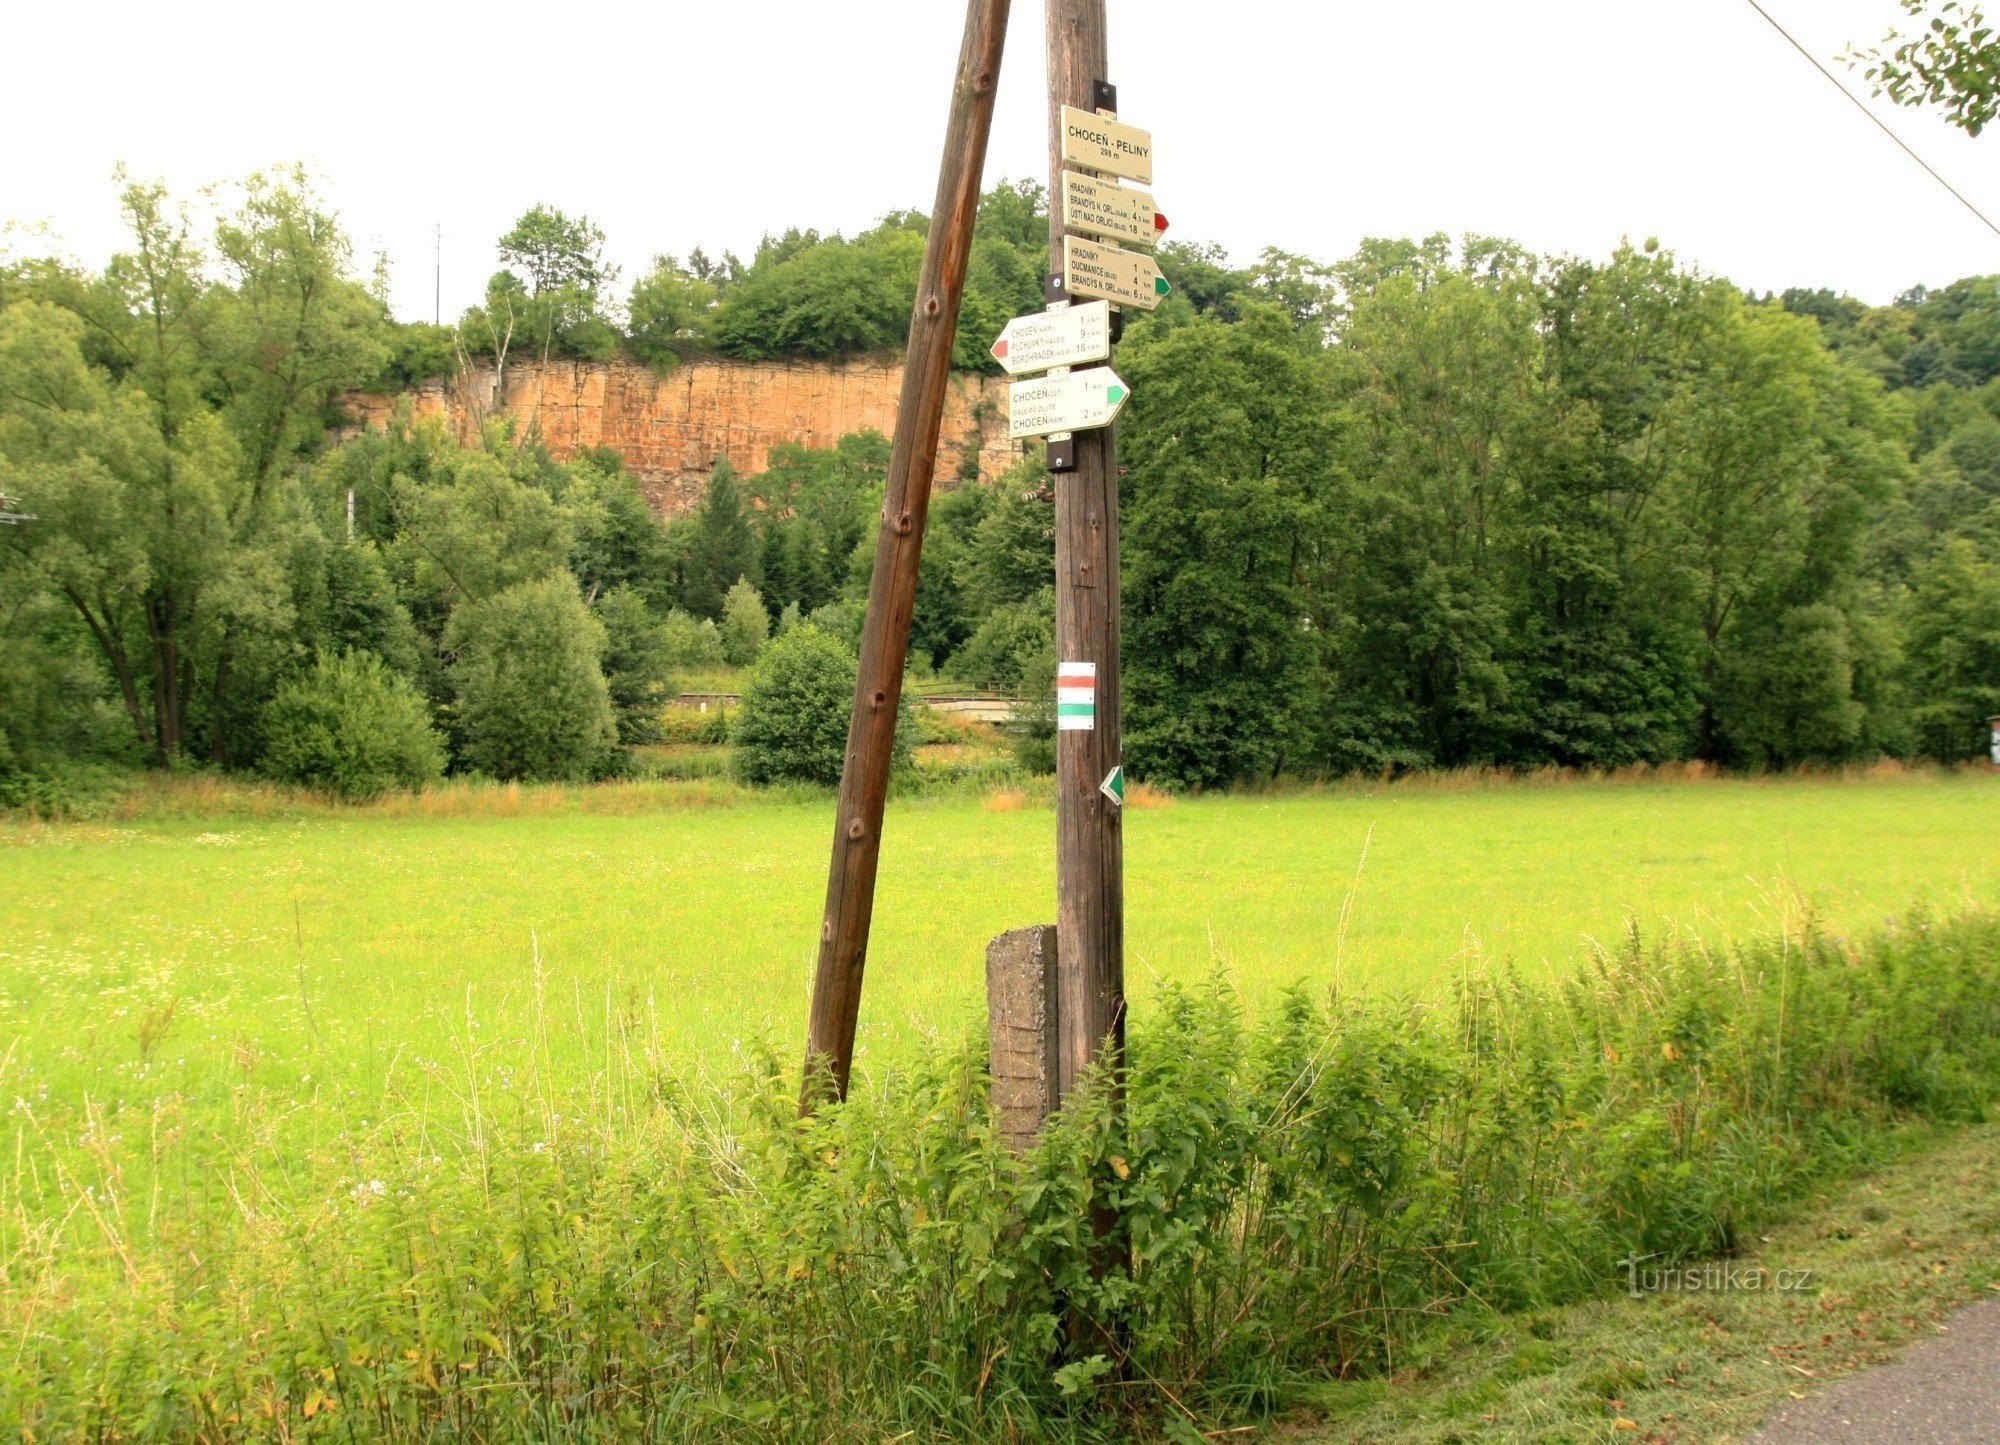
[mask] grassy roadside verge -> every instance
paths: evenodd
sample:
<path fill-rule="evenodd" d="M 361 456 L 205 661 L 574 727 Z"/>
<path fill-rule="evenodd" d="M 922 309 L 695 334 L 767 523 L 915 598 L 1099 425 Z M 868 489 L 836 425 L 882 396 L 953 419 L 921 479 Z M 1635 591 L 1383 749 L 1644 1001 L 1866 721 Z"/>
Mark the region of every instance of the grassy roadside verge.
<path fill-rule="evenodd" d="M 1616 1295 L 1561 1309 L 1470 1319 L 1440 1331 L 1383 1378 L 1315 1387 L 1302 1410 L 1267 1437 L 1285 1441 L 1711 1441 L 1743 1438 L 1778 1407 L 1848 1373 L 1891 1359 L 1912 1342 L 1931 1336 L 1954 1308 L 2000 1291 L 2000 1125 L 1988 1123 L 1953 1135 L 1916 1130 L 1902 1141 L 1908 1151 L 1881 1171 L 1816 1194 L 1785 1222 L 1753 1239 L 1726 1265 L 1737 1271 L 1812 1271 L 1806 1289 Z"/>
<path fill-rule="evenodd" d="M 159 1050 L 116 1099 L 88 1092 L 76 1106 L 20 1077 L 15 1170 L 0 1177 L 0 1432 L 30 1438 L 884 1439 L 1175 1439 L 1249 1427 L 1313 1380 L 1408 1379 L 1413 1363 L 1450 1360 L 1458 1321 L 1600 1297 L 1629 1254 L 1691 1262 L 1759 1238 L 1799 1200 L 1898 1154 L 1915 1122 L 1980 1119 L 2000 1092 L 2000 916 L 1916 917 L 1859 942 L 1807 931 L 1715 952 L 1683 944 L 1597 957 L 1562 984 L 1470 981 L 1452 1004 L 1293 995 L 1254 1024 L 1222 978 L 1197 991 L 1167 987 L 1132 1029 L 1122 1118 L 1086 1090 L 1026 1160 L 1012 1159 L 988 1129 L 981 1039 L 943 1042 L 806 1122 L 783 1064 L 763 1056 L 732 1083 L 679 1075 L 644 1012 L 611 1009 L 599 1068 L 582 1079 L 554 1062 L 567 1008 L 537 986 L 524 1047 L 472 1027 L 382 1081 L 376 1108 L 251 1082 L 184 1078 Z M 1689 1344 L 1621 1342 L 1613 1358 L 1533 1356 L 1515 1376 L 1571 1371 L 1550 1388 L 1604 1430 L 1644 1429 L 1631 1400 L 1654 1381 L 1695 1371 Z M 1063 1314 L 1101 1323 L 1105 1351 L 1055 1363 Z M 1120 1219 L 1119 1265 L 1093 1269 L 1098 1211 Z M 1457 1416 L 1499 1420 L 1491 1395 L 1453 1403 Z M 1564 1315 L 1546 1314 L 1526 1338 L 1555 1346 Z M 1521 1434 L 1560 1439 L 1564 1426 L 1532 1418 Z"/>

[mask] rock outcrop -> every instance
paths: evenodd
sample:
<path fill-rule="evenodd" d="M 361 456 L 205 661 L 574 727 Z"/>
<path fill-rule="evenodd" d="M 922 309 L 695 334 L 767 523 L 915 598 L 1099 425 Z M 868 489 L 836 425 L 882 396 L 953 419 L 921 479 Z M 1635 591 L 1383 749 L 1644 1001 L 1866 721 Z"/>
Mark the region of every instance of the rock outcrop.
<path fill-rule="evenodd" d="M 661 516 L 678 516 L 698 503 L 717 456 L 726 457 L 741 474 L 764 470 L 772 447 L 786 441 L 821 447 L 866 428 L 892 435 L 903 374 L 902 362 L 864 359 L 835 362 L 744 362 L 712 359 L 687 362 L 663 377 L 644 365 L 554 359 L 546 364 L 509 361 L 504 398 L 499 396 L 493 364 L 482 361 L 456 377 L 432 380 L 411 394 L 417 416 L 439 416 L 463 442 L 474 438 L 484 417 L 505 413 L 522 434 L 535 427 L 555 456 L 564 460 L 582 450 L 608 446 L 621 454 Z M 933 479 L 944 486 L 969 475 L 991 480 L 1019 458 L 1022 448 L 1008 440 L 1004 380 L 959 373 L 952 378 Z M 363 429 L 385 428 L 398 397 L 355 393 L 346 403 Z"/>

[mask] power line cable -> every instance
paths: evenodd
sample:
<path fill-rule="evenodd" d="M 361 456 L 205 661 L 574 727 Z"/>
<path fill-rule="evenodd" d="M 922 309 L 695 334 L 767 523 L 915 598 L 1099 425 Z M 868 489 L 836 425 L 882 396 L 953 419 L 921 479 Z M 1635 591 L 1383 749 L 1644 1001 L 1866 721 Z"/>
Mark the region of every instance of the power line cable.
<path fill-rule="evenodd" d="M 1747 0 L 1748 4 L 1823 75 L 1839 92 L 1952 196 L 1956 199 L 1996 236 L 2000 236 L 2000 227 L 1934 168 L 1863 101 L 1855 95 L 1810 51 L 1803 45 L 1757 0 Z"/>

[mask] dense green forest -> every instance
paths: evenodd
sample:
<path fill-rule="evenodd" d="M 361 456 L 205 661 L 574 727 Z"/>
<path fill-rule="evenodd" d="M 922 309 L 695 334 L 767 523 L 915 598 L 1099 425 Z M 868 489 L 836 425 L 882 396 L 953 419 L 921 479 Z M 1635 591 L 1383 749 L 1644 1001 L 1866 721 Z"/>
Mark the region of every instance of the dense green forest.
<path fill-rule="evenodd" d="M 1501 240 L 1372 241 L 1338 264 L 1269 250 L 1248 268 L 1195 244 L 1162 249 L 1175 292 L 1156 314 L 1132 318 L 1117 363 L 1135 388 L 1122 428 L 1129 748 L 1135 773 L 1190 785 L 1463 764 L 1606 766 L 1696 758 L 1742 767 L 1978 753 L 2000 690 L 2000 278 L 1972 278 L 1875 307 L 1823 291 L 1754 297 L 1648 243 L 1600 259 L 1538 257 Z M 830 356 L 895 349 L 906 325 L 926 221 L 904 212 L 853 238 L 792 231 L 743 259 L 663 258 L 621 292 L 591 222 L 535 206 L 496 246 L 503 268 L 455 327 L 397 324 L 324 202 L 295 173 L 253 177 L 199 227 L 158 185 L 125 189 L 130 246 L 100 271 L 33 255 L 0 263 L 0 508 L 24 519 L 0 528 L 0 799 L 32 799 L 93 765 L 246 768 L 357 792 L 455 769 L 505 777 L 609 776 L 655 731 L 678 677 L 753 660 L 769 636 L 807 622 L 850 640 L 858 627 L 888 446 L 872 433 L 823 449 L 779 447 L 757 476 L 719 466 L 697 512 L 663 524 L 612 453 L 553 459 L 538 436 L 491 424 L 477 447 L 410 419 L 340 445 L 341 398 L 489 357 L 622 355 L 667 369 L 694 354 Z M 1052 676 L 1052 479 L 1030 460 L 995 485 L 965 480 L 935 502 L 914 629 L 917 667 L 1038 697 Z M 970 368 L 1007 317 L 1038 306 L 1047 232 L 1040 188 L 1016 183 L 986 196 L 958 348 Z"/>

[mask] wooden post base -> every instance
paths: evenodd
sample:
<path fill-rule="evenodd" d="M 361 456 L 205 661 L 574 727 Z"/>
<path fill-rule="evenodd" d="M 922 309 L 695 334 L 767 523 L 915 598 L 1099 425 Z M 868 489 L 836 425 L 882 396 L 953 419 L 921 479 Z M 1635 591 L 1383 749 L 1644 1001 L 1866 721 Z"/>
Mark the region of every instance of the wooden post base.
<path fill-rule="evenodd" d="M 1045 1120 L 1056 1106 L 1058 1025 L 1057 1016 L 1057 928 L 1046 925 L 1012 930 L 993 939 L 986 950 L 992 1116 L 995 1132 L 1014 1152 L 1024 1152 L 1038 1143 Z"/>

